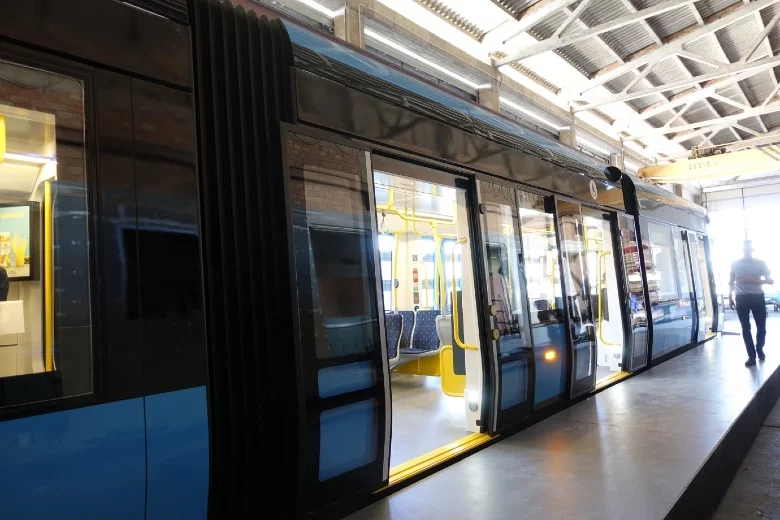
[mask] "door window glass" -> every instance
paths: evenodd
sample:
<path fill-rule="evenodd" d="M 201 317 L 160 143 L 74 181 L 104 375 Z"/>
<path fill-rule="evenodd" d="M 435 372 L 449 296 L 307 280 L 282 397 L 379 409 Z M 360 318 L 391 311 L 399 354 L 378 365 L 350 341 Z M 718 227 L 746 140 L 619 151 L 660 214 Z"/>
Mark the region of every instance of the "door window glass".
<path fill-rule="evenodd" d="M 535 387 L 534 400 L 537 405 L 543 405 L 558 398 L 565 390 L 566 345 L 560 271 L 553 208 L 548 206 L 544 197 L 529 192 L 518 192 L 519 214 L 521 227 L 523 260 L 529 304 L 529 317 L 535 360 Z"/>
<path fill-rule="evenodd" d="M 83 83 L 75 79 L 0 61 L 0 407 L 92 393 L 92 365 L 88 217 L 84 126 L 85 106 Z"/>
<path fill-rule="evenodd" d="M 638 245 L 633 217 L 623 215 L 620 219 L 622 252 L 624 264 L 624 268 L 628 291 L 629 304 L 630 324 L 633 337 L 633 345 L 631 371 L 645 366 L 647 359 L 647 314 L 645 306 L 645 298 Z"/>
<path fill-rule="evenodd" d="M 521 253 L 520 231 L 518 225 L 515 195 L 514 190 L 499 185 L 483 182 L 481 186 L 485 240 L 488 287 L 490 294 L 494 326 L 500 332 L 499 350 L 502 355 L 520 351 L 527 346 L 524 330 L 522 284 L 519 260 Z"/>
<path fill-rule="evenodd" d="M 710 273 L 707 262 L 705 240 L 704 236 L 698 236 L 698 257 L 695 261 L 699 262 L 703 288 L 702 292 L 705 300 L 705 322 L 706 327 L 705 334 L 710 332 L 713 326 L 714 312 L 712 294 L 710 284 Z"/>
<path fill-rule="evenodd" d="M 684 269 L 685 261 L 682 249 L 682 243 L 679 230 L 675 230 L 675 239 L 669 225 L 645 220 L 647 233 L 646 267 L 652 315 L 653 333 L 653 359 L 691 342 L 692 329 L 689 273 Z M 679 249 L 679 256 L 683 260 L 678 263 L 676 249 Z M 678 283 L 679 275 L 683 278 L 681 287 Z M 686 289 L 685 294 L 680 289 Z"/>
<path fill-rule="evenodd" d="M 528 402 L 530 340 L 524 313 L 524 301 L 522 275 L 520 262 L 522 251 L 515 190 L 496 184 L 481 182 L 480 189 L 488 286 L 490 301 L 490 312 L 493 331 L 498 331 L 498 337 L 495 341 L 496 355 L 500 373 L 499 398 L 499 410 L 505 410 L 517 407 Z M 517 408 L 519 416 L 524 415 L 524 410 Z"/>
<path fill-rule="evenodd" d="M 561 246 L 562 270 L 564 277 L 564 289 L 569 312 L 569 326 L 573 349 L 573 393 L 577 393 L 590 387 L 595 383 L 595 346 L 590 295 L 589 278 L 584 231 L 580 206 L 566 201 L 558 201 L 558 216 L 561 233 Z"/>

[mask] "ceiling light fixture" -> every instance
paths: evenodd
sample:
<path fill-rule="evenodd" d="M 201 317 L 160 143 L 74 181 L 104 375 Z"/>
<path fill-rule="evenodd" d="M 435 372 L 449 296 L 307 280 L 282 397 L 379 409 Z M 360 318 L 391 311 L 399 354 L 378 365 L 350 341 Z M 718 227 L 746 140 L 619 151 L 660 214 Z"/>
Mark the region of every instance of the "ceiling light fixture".
<path fill-rule="evenodd" d="M 297 0 L 298 2 L 303 4 L 320 13 L 332 19 L 339 15 L 341 11 L 332 11 L 324 6 L 312 0 Z"/>
<path fill-rule="evenodd" d="M 478 90 L 490 88 L 491 84 L 478 84 L 427 59 L 404 47 L 396 42 L 391 40 L 369 28 L 364 29 L 365 36 L 385 45 L 414 59 L 419 62 L 440 72 L 473 89 Z"/>
<path fill-rule="evenodd" d="M 517 111 L 530 117 L 558 131 L 564 128 L 550 120 L 545 118 L 542 116 L 502 96 L 498 97 L 500 102 Z"/>
<path fill-rule="evenodd" d="M 4 156 L 5 160 L 28 163 L 33 164 L 46 164 L 53 161 L 54 159 L 50 157 L 14 153 L 6 152 Z"/>

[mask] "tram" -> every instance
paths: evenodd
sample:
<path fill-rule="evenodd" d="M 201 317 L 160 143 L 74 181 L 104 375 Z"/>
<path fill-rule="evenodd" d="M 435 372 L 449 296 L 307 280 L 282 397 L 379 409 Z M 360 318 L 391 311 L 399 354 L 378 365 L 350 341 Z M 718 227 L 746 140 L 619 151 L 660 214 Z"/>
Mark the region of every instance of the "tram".
<path fill-rule="evenodd" d="M 368 53 L 311 30 L 249 0 L 131 0 L 75 0 L 66 2 L 0 0 L 0 263 L 9 273 L 9 296 L 0 303 L 0 512 L 2 518 L 217 518 L 256 515 L 260 509 L 282 511 L 289 517 L 338 517 L 622 380 L 706 341 L 722 328 L 722 310 L 714 294 L 705 209 L 443 90 Z"/>

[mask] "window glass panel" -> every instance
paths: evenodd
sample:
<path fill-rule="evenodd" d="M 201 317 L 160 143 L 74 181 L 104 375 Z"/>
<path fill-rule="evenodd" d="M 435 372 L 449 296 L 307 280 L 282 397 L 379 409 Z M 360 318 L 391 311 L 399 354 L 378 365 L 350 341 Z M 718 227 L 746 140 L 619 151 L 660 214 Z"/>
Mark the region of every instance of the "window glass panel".
<path fill-rule="evenodd" d="M 314 347 L 318 359 L 328 359 L 368 353 L 380 346 L 375 283 L 371 219 L 364 152 L 305 136 L 289 134 L 288 142 L 291 198 L 293 203 L 294 239 L 301 341 L 304 349 Z"/>
<path fill-rule="evenodd" d="M 517 352 L 528 347 L 524 328 L 522 283 L 520 268 L 521 242 L 517 216 L 517 204 L 514 190 L 503 186 L 482 182 L 481 187 L 487 265 L 488 287 L 492 304 L 495 308 L 494 327 L 502 334 L 498 341 L 500 355 Z"/>
<path fill-rule="evenodd" d="M 653 324 L 653 359 L 663 355 L 691 342 L 693 319 L 690 295 L 690 277 L 689 270 L 685 268 L 687 259 L 680 231 L 675 229 L 673 234 L 670 226 L 645 220 L 648 237 L 646 244 L 645 258 L 650 296 Z M 678 286 L 678 277 L 682 278 L 682 283 Z M 686 289 L 684 293 L 677 288 Z"/>
<path fill-rule="evenodd" d="M 633 218 L 628 216 L 622 216 L 620 220 L 621 230 L 621 242 L 626 280 L 628 288 L 629 306 L 631 328 L 633 335 L 632 370 L 640 368 L 646 364 L 647 358 L 647 315 L 645 305 L 645 298 L 638 246 L 635 228 L 635 222 Z"/>
<path fill-rule="evenodd" d="M 529 315 L 535 359 L 535 403 L 543 403 L 560 395 L 565 391 L 565 358 L 566 346 L 562 297 L 554 215 L 551 209 L 546 207 L 544 198 L 535 194 L 524 192 L 518 192 L 519 212 L 523 247 L 522 247 L 528 295 L 530 304 Z"/>
<path fill-rule="evenodd" d="M 698 258 L 703 286 L 703 290 L 702 291 L 705 301 L 706 332 L 711 330 L 713 324 L 714 312 L 710 282 L 710 272 L 707 264 L 706 253 L 705 240 L 703 236 L 698 236 Z"/>
<path fill-rule="evenodd" d="M 0 61 L 0 407 L 90 393 L 92 389 L 92 369 L 88 226 L 84 129 L 84 89 L 80 80 Z"/>
<path fill-rule="evenodd" d="M 649 296 L 651 305 L 672 301 L 678 298 L 678 294 L 675 270 L 675 263 L 672 245 L 671 232 L 669 226 L 648 221 L 647 228 L 649 233 L 645 253 L 645 263 L 647 272 Z"/>
<path fill-rule="evenodd" d="M 558 210 L 559 226 L 561 230 L 562 269 L 565 279 L 565 288 L 570 320 L 570 326 L 573 348 L 574 381 L 585 381 L 593 376 L 594 367 L 592 333 L 593 324 L 588 283 L 589 274 L 586 259 L 585 239 L 580 205 L 565 201 L 558 201 Z"/>

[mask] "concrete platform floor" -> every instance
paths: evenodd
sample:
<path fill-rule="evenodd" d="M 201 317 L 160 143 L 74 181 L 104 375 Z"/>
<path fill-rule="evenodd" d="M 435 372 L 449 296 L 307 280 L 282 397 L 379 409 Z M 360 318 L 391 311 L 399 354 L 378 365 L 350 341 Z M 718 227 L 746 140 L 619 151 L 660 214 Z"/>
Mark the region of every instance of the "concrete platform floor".
<path fill-rule="evenodd" d="M 744 461 L 713 516 L 713 520 L 741 520 L 755 518 L 780 519 L 780 401 L 778 401 L 765 421 Z"/>
<path fill-rule="evenodd" d="M 756 392 L 780 364 L 780 320 L 770 313 L 766 362 L 750 369 L 743 366 L 746 357 L 740 336 L 726 334 L 639 375 L 622 382 L 558 414 L 473 455 L 350 516 L 352 520 L 410 519 L 415 518 L 451 520 L 479 518 L 484 520 L 510 518 L 571 520 L 598 519 L 663 519 Z"/>

